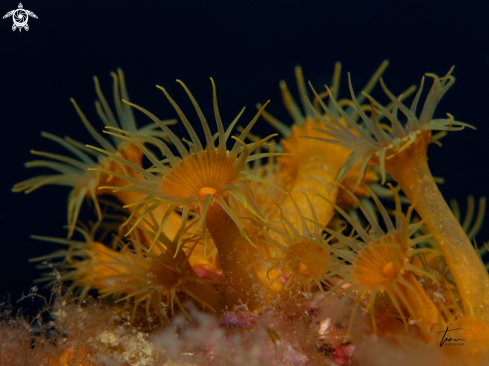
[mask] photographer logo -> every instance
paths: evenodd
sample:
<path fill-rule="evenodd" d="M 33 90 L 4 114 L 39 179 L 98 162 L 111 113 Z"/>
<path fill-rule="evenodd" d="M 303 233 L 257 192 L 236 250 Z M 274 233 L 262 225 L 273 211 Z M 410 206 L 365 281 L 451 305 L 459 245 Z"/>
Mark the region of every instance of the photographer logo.
<path fill-rule="evenodd" d="M 9 12 L 3 16 L 3 19 L 12 16 L 13 20 L 13 24 L 12 29 L 14 31 L 19 28 L 19 32 L 24 28 L 27 32 L 29 29 L 29 27 L 27 23 L 30 16 L 37 19 L 38 18 L 36 14 L 35 14 L 31 11 L 24 9 L 22 3 L 19 3 L 18 8 Z"/>

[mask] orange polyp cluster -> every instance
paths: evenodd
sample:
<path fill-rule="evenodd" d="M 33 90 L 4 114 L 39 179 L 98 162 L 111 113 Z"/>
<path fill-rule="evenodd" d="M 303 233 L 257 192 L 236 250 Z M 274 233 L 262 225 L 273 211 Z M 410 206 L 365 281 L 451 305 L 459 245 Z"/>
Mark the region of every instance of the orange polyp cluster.
<path fill-rule="evenodd" d="M 452 118 L 434 119 L 433 114 L 437 104 L 454 80 L 451 71 L 443 78 L 429 74 L 435 80 L 419 116 L 415 114 L 424 82 L 409 108 L 402 101 L 414 90 L 413 86 L 397 97 L 380 82 L 391 103 L 385 107 L 369 95 L 388 64 L 384 62 L 361 92 L 355 96 L 350 78 L 351 99 L 338 99 L 340 64 L 336 66 L 331 86 L 310 100 L 300 67 L 296 71 L 301 107 L 295 102 L 284 81 L 280 85 L 284 102 L 295 123 L 290 127 L 265 112 L 263 105 L 247 126 L 240 128 L 237 136 L 230 136 L 243 111 L 225 128 L 219 112 L 215 86 L 212 80 L 214 114 L 217 132 L 212 132 L 202 111 L 187 87 L 179 81 L 195 108 L 205 139 L 201 141 L 192 123 L 164 88 L 160 87 L 187 130 L 191 139 L 179 139 L 170 128 L 172 121 L 163 121 L 142 107 L 129 102 L 122 73 L 114 75 L 114 99 L 117 121 L 95 80 L 99 101 L 95 106 L 113 143 L 101 137 L 74 102 L 81 119 L 100 147 L 86 146 L 71 139 L 44 134 L 73 153 L 79 160 L 46 153 L 35 153 L 58 161 L 31 162 L 28 166 L 44 166 L 60 172 L 60 176 L 36 177 L 17 184 L 13 190 L 29 192 L 45 184 L 64 184 L 73 187 L 68 204 L 70 237 L 85 196 L 96 201 L 97 217 L 104 222 L 107 218 L 96 200 L 99 194 L 111 194 L 121 202 L 129 216 L 117 230 L 127 238 L 110 247 L 85 232 L 86 242 L 53 239 L 70 248 L 34 260 L 64 258 L 57 268 L 68 271 L 60 279 L 72 282 L 67 292 L 77 289 L 83 298 L 93 288 L 102 296 L 132 302 L 136 313 L 139 304 L 144 305 L 148 319 L 154 311 L 164 326 L 178 310 L 190 317 L 185 301 L 190 299 L 205 311 L 219 314 L 244 308 L 258 314 L 264 310 L 289 308 L 295 303 L 335 299 L 335 306 L 350 311 L 348 330 L 340 338 L 360 342 L 372 333 L 379 337 L 398 336 L 412 329 L 422 342 L 435 345 L 436 331 L 449 327 L 464 327 L 471 344 L 466 354 L 475 359 L 481 355 L 489 343 L 489 276 L 470 241 L 481 226 L 483 208 L 472 228 L 467 218 L 461 225 L 441 196 L 427 166 L 427 145 L 440 137 L 431 135 L 433 131 L 459 130 L 469 126 Z M 275 134 L 262 139 L 250 132 L 261 115 L 283 135 L 280 144 L 274 141 Z M 378 196 L 377 171 L 383 182 L 392 178 L 400 187 L 383 188 L 395 202 L 395 210 L 388 211 Z M 137 130 L 132 108 L 142 112 L 155 123 Z M 359 311 L 369 319 L 369 327 L 356 329 Z M 400 189 L 411 203 L 407 211 L 402 209 Z M 407 123 L 400 123 L 398 112 L 405 116 Z M 144 158 L 150 161 L 151 167 L 143 167 Z M 227 144 L 231 138 L 235 141 L 229 150 Z"/>

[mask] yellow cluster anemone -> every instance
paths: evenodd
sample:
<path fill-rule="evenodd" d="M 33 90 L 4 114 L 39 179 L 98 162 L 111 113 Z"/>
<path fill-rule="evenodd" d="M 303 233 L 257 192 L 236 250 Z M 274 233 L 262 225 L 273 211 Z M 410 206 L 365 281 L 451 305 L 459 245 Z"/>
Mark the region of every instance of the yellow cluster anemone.
<path fill-rule="evenodd" d="M 220 311 L 224 304 L 222 296 L 212 287 L 212 281 L 201 279 L 195 272 L 189 262 L 189 258 L 199 239 L 184 239 L 184 245 L 190 245 L 190 250 L 186 255 L 184 251 L 175 252 L 177 245 L 162 233 L 154 243 L 155 252 L 148 252 L 138 240 L 130 241 L 136 250 L 125 250 L 125 259 L 109 262 L 112 267 L 119 269 L 119 273 L 106 277 L 106 281 L 112 281 L 113 285 L 105 287 L 100 293 L 104 297 L 116 294 L 120 302 L 129 298 L 134 298 L 135 304 L 134 311 L 140 302 L 146 302 L 146 311 L 149 318 L 149 310 L 151 306 L 163 322 L 167 319 L 166 308 L 161 304 L 168 304 L 173 316 L 175 303 L 188 316 L 180 299 L 182 295 L 192 299 L 202 304 L 203 308 L 216 312 Z M 125 297 L 119 298 L 122 293 L 128 293 Z M 156 234 L 148 232 L 152 236 Z"/>
<path fill-rule="evenodd" d="M 194 106 L 201 123 L 206 139 L 205 149 L 188 119 L 164 88 L 160 87 L 178 114 L 190 136 L 189 149 L 187 149 L 171 130 L 154 115 L 143 108 L 126 101 L 126 103 L 142 111 L 159 126 L 175 146 L 181 156 L 176 156 L 165 142 L 120 129 L 111 128 L 107 133 L 138 146 L 152 163 L 154 168 L 146 170 L 127 160 L 108 151 L 91 147 L 124 164 L 138 172 L 145 179 L 140 179 L 102 169 L 103 172 L 125 180 L 130 184 L 124 187 L 100 187 L 107 189 L 139 193 L 144 195 L 143 199 L 132 204 L 135 208 L 134 213 L 149 205 L 135 222 L 131 229 L 135 228 L 146 216 L 163 204 L 168 206 L 165 216 L 159 225 L 155 238 L 165 229 L 166 217 L 178 207 L 182 210 L 181 228 L 185 228 L 190 214 L 196 214 L 200 216 L 189 234 L 193 236 L 199 229 L 209 230 L 219 253 L 221 266 L 226 274 L 226 281 L 235 283 L 227 288 L 231 291 L 242 292 L 240 296 L 257 297 L 257 294 L 243 294 L 254 287 L 242 280 L 238 282 L 232 278 L 249 272 L 247 268 L 250 260 L 244 239 L 252 244 L 240 221 L 228 204 L 228 195 L 233 197 L 249 212 L 261 220 L 266 220 L 245 183 L 252 180 L 268 183 L 260 178 L 244 170 L 245 164 L 253 160 L 280 154 L 276 153 L 252 154 L 275 135 L 271 135 L 259 141 L 248 144 L 243 142 L 258 119 L 266 103 L 241 133 L 230 150 L 226 148 L 227 141 L 234 126 L 243 112 L 243 109 L 225 132 L 220 116 L 215 85 L 211 78 L 213 88 L 213 101 L 217 130 L 217 147 L 206 120 L 198 104 L 186 86 L 179 81 L 187 93 Z M 140 141 L 150 142 L 159 148 L 165 157 L 162 161 L 142 145 Z M 177 253 L 182 242 L 184 231 L 180 230 L 178 241 Z M 242 264 L 236 268 L 236 263 Z"/>
<path fill-rule="evenodd" d="M 361 92 L 371 103 L 373 113 L 369 119 L 355 96 L 349 75 L 349 86 L 354 107 L 371 133 L 371 135 L 366 132 L 359 126 L 358 121 L 353 120 L 342 108 L 335 99 L 329 88 L 325 86 L 328 92 L 335 111 L 345 118 L 341 121 L 336 117 L 331 108 L 320 102 L 326 115 L 325 119 L 316 112 L 317 117 L 322 121 L 327 130 L 321 129 L 320 131 L 334 139 L 322 139 L 322 141 L 347 147 L 353 151 L 343 166 L 337 178 L 337 182 L 341 182 L 355 165 L 361 161 L 360 177 L 364 175 L 369 161 L 373 159 L 381 167 L 382 182 L 385 182 L 385 162 L 403 151 L 415 142 L 417 137 L 425 131 L 458 131 L 467 127 L 474 128 L 470 125 L 456 120 L 449 114 L 447 119 L 432 119 L 438 103 L 454 82 L 455 78 L 451 75 L 453 66 L 444 77 L 440 78 L 434 74 L 426 74 L 434 79 L 433 85 L 427 97 L 419 118 L 415 114 L 424 84 L 424 77 L 421 81 L 421 85 L 409 109 L 402 103 L 402 99 L 392 94 L 380 78 L 382 88 L 393 104 L 392 110 L 388 109 L 374 99 L 366 92 Z M 380 123 L 376 114 L 377 109 L 392 125 L 387 127 L 390 132 L 385 131 L 385 126 Z M 406 125 L 402 125 L 398 118 L 398 110 L 407 118 Z M 353 131 L 345 127 L 343 121 L 346 121 Z M 315 96 L 319 99 L 317 92 L 312 88 Z M 436 138 L 429 140 L 435 142 Z M 361 181 L 359 177 L 357 184 Z"/>
<path fill-rule="evenodd" d="M 426 236 L 411 238 L 423 225 L 422 221 L 411 225 L 411 217 L 414 207 L 410 206 L 406 214 L 402 212 L 401 205 L 398 193 L 393 188 L 392 191 L 396 199 L 395 220 L 395 226 L 392 222 L 385 208 L 371 189 L 367 187 L 381 214 L 387 231 L 384 231 L 376 219 L 367 209 L 351 192 L 347 191 L 357 202 L 371 228 L 369 232 L 344 211 L 335 204 L 328 200 L 343 216 L 358 234 L 359 239 L 348 237 L 327 228 L 324 229 L 337 239 L 338 243 L 330 249 L 333 253 L 333 261 L 330 265 L 337 268 L 324 276 L 323 280 L 335 277 L 342 279 L 330 290 L 330 293 L 340 292 L 345 303 L 351 296 L 355 298 L 350 327 L 353 322 L 357 307 L 363 306 L 372 319 L 373 329 L 377 331 L 376 307 L 379 301 L 387 302 L 392 305 L 394 311 L 407 327 L 409 319 L 413 319 L 426 329 L 430 329 L 433 324 L 441 321 L 438 311 L 417 280 L 416 276 L 426 276 L 436 281 L 430 273 L 412 264 L 413 256 L 425 253 L 436 252 L 431 248 L 416 248 L 417 244 L 426 240 Z"/>
<path fill-rule="evenodd" d="M 355 205 L 348 195 L 342 193 L 334 183 L 338 180 L 338 176 L 349 177 L 343 181 L 345 185 L 355 192 L 357 196 L 364 197 L 369 194 L 362 188 L 354 187 L 355 181 L 363 178 L 366 183 L 374 183 L 377 179 L 377 175 L 368 163 L 360 164 L 358 160 L 352 161 L 349 148 L 344 146 L 338 141 L 334 144 L 325 144 L 315 140 L 323 137 L 323 119 L 328 117 L 324 115 L 321 107 L 324 103 L 323 99 L 328 97 L 328 93 L 314 94 L 315 98 L 311 102 L 301 67 L 296 67 L 295 72 L 297 86 L 300 98 L 300 106 L 294 99 L 285 82 L 280 81 L 283 103 L 295 123 L 290 127 L 264 110 L 262 114 L 263 118 L 283 135 L 277 150 L 291 154 L 277 158 L 277 171 L 275 181 L 280 182 L 280 187 L 290 192 L 290 196 L 284 196 L 276 200 L 274 204 L 280 204 L 286 215 L 293 222 L 299 223 L 300 219 L 296 212 L 292 199 L 296 201 L 299 207 L 308 215 L 312 214 L 309 210 L 307 202 L 303 193 L 307 194 L 314 206 L 320 223 L 325 224 L 330 220 L 334 212 L 331 206 L 323 205 L 318 195 L 323 195 L 345 207 Z M 360 117 L 351 99 L 340 99 L 339 104 L 347 109 L 342 115 L 333 108 L 339 95 L 341 70 L 341 63 L 337 62 L 335 66 L 330 88 L 332 92 L 328 104 L 336 121 L 341 124 L 342 131 L 349 134 L 356 134 L 356 132 L 345 127 L 349 121 L 358 121 Z M 370 93 L 375 87 L 388 65 L 388 61 L 384 61 L 372 76 L 356 99 L 360 105 L 366 98 L 362 93 Z M 416 88 L 412 86 L 399 95 L 400 100 L 406 99 Z M 361 105 L 362 111 L 369 109 L 370 105 Z M 345 162 L 351 169 L 345 172 L 343 166 Z"/>
<path fill-rule="evenodd" d="M 489 277 L 481 256 L 487 252 L 470 243 L 482 226 L 486 199 L 482 198 L 476 220 L 472 198 L 463 221 L 456 205 L 449 207 L 441 195 L 427 165 L 427 147 L 447 132 L 472 127 L 451 117 L 437 119 L 434 114 L 440 100 L 454 82 L 453 67 L 444 77 L 428 74 L 434 82 L 418 114 L 424 78 L 409 107 L 403 103 L 416 88 L 412 86 L 396 97 L 380 78 L 389 63 L 385 60 L 359 94 L 353 93 L 352 80 L 348 77 L 350 97 L 339 99 L 341 64 L 337 62 L 330 87 L 319 94 L 313 87 L 311 100 L 301 67 L 295 68 L 300 104 L 295 101 L 285 82 L 279 83 L 284 103 L 293 120 L 291 127 L 264 111 L 267 102 L 245 126 L 237 126 L 244 109 L 228 125 L 222 121 L 218 107 L 216 86 L 211 78 L 213 109 L 217 132 L 212 130 L 197 101 L 187 87 L 178 80 L 196 110 L 196 122 L 185 114 L 164 88 L 160 87 L 190 137 L 180 139 L 171 127 L 175 120 L 162 120 L 144 108 L 129 101 L 121 69 L 114 76 L 114 114 L 95 79 L 97 96 L 96 109 L 111 140 L 104 138 L 91 124 L 73 100 L 80 118 L 99 146 L 85 145 L 73 139 L 42 133 L 67 149 L 75 157 L 39 152 L 32 153 L 51 159 L 29 162 L 25 166 L 50 168 L 60 174 L 33 177 L 15 185 L 13 190 L 29 192 L 49 183 L 73 187 L 68 200 L 68 239 L 33 237 L 67 247 L 32 261 L 61 260 L 53 265 L 61 271 L 61 280 L 69 282 L 65 296 L 78 295 L 84 298 L 91 289 L 107 300 L 132 304 L 134 320 L 138 307 L 145 308 L 149 322 L 155 312 L 161 321 L 154 323 L 165 327 L 177 312 L 193 316 L 184 301 L 192 301 L 205 311 L 231 317 L 242 311 L 252 317 L 267 316 L 275 324 L 292 319 L 285 312 L 292 308 L 306 314 L 308 320 L 325 314 L 330 306 L 336 314 L 351 310 L 348 331 L 337 339 L 354 342 L 382 337 L 404 337 L 407 331 L 429 346 L 435 344 L 437 333 L 448 327 L 466 328 L 470 361 L 482 355 L 489 342 Z M 111 219 L 100 208 L 100 194 L 112 195 L 111 207 L 125 209 L 128 217 L 113 230 L 119 235 L 112 246 L 104 236 L 94 238 L 99 226 Z M 90 231 L 77 218 L 86 197 L 93 199 L 99 221 Z M 261 116 L 281 133 L 280 141 L 275 141 L 276 133 L 262 138 L 250 132 Z M 325 328 L 331 326 L 343 334 L 342 323 L 316 318 L 321 331 L 320 341 L 328 342 Z M 379 81 L 391 104 L 383 105 L 369 95 Z M 146 127 L 136 128 L 133 108 L 142 112 L 153 122 Z M 85 237 L 79 241 L 70 238 L 75 231 Z M 359 313 L 369 326 L 360 326 Z M 385 197 L 395 202 L 383 203 Z"/>
<path fill-rule="evenodd" d="M 76 158 L 51 153 L 32 150 L 32 154 L 48 158 L 53 160 L 37 160 L 28 162 L 24 165 L 29 168 L 36 167 L 48 168 L 60 173 L 53 175 L 43 175 L 30 178 L 14 185 L 12 191 L 29 193 L 45 185 L 59 185 L 68 186 L 73 188 L 68 197 L 68 239 L 73 235 L 78 220 L 78 216 L 83 202 L 86 197 L 90 197 L 94 202 L 99 221 L 102 218 L 97 196 L 109 192 L 97 190 L 110 177 L 103 175 L 95 169 L 100 168 L 117 171 L 123 171 L 127 174 L 134 174 L 132 172 L 96 151 L 89 149 L 83 144 L 69 137 L 61 138 L 50 133 L 42 132 L 42 136 L 56 142 L 73 154 Z M 131 108 L 121 102 L 121 97 L 129 101 L 123 71 L 119 68 L 117 73 L 111 73 L 113 80 L 113 89 L 117 118 L 112 111 L 101 90 L 97 77 L 94 77 L 96 92 L 99 99 L 95 102 L 97 112 L 105 126 L 121 127 L 130 132 L 137 132 L 145 136 L 166 137 L 161 131 L 154 131 L 157 126 L 153 124 L 148 125 L 138 129 Z M 95 140 L 106 150 L 118 155 L 123 156 L 136 164 L 141 164 L 142 154 L 139 150 L 119 139 L 113 138 L 112 144 L 101 136 L 88 120 L 73 98 L 71 100 L 84 125 Z M 166 120 L 162 123 L 169 124 L 174 123 L 174 120 Z M 125 200 L 119 195 L 119 199 Z"/>
<path fill-rule="evenodd" d="M 444 77 L 440 78 L 433 74 L 426 74 L 434 80 L 419 117 L 415 116 L 424 80 L 409 109 L 387 89 L 381 80 L 384 91 L 394 104 L 391 112 L 367 94 L 366 97 L 372 102 L 372 111 L 378 110 L 391 122 L 389 134 L 375 117 L 377 112 L 373 112 L 370 119 L 365 113 L 354 97 L 350 79 L 350 88 L 355 108 L 370 131 L 373 137 L 355 122 L 347 117 L 345 112 L 333 99 L 329 90 L 330 97 L 338 112 L 344 116 L 349 125 L 357 134 L 353 133 L 337 120 L 325 103 L 320 104 L 329 118 L 320 117 L 328 130 L 321 131 L 334 139 L 326 138 L 324 142 L 342 145 L 353 151 L 345 162 L 337 181 L 341 181 L 347 172 L 360 160 L 365 168 L 368 161 L 372 161 L 380 166 L 382 177 L 387 172 L 399 185 L 409 200 L 415 204 L 415 208 L 435 240 L 449 267 L 459 290 L 465 314 L 489 322 L 489 278 L 486 271 L 465 232 L 443 198 L 430 172 L 427 161 L 427 147 L 430 142 L 436 141 L 436 137 L 432 135 L 432 131 L 456 131 L 473 126 L 457 121 L 449 114 L 447 119 L 432 119 L 438 103 L 456 79 L 452 76 L 453 66 Z M 397 116 L 399 110 L 408 120 L 403 127 Z"/>
<path fill-rule="evenodd" d="M 286 217 L 280 207 L 279 221 L 269 221 L 264 225 L 255 221 L 255 225 L 259 232 L 257 240 L 261 248 L 268 248 L 267 255 L 263 253 L 264 261 L 272 264 L 264 267 L 265 277 L 268 281 L 268 285 L 276 292 L 288 291 L 290 297 L 297 297 L 299 293 L 312 293 L 315 289 L 323 290 L 322 275 L 330 270 L 328 259 L 330 252 L 327 245 L 332 238 L 324 239 L 322 234 L 323 228 L 319 223 L 315 210 L 309 198 L 305 196 L 309 204 L 309 209 L 312 213 L 313 231 L 311 231 L 305 217 L 295 201 L 292 201 L 301 220 L 299 229 Z"/>
<path fill-rule="evenodd" d="M 175 156 L 168 146 L 162 141 L 146 137 L 147 140 L 159 147 L 166 158 L 162 162 L 149 150 L 143 147 L 139 141 L 145 137 L 138 134 L 120 129 L 109 128 L 117 132 L 106 132 L 139 147 L 155 167 L 148 172 L 133 163 L 108 151 L 93 147 L 93 149 L 102 152 L 139 172 L 145 179 L 135 179 L 129 176 L 104 170 L 102 171 L 128 181 L 131 185 L 124 187 L 102 187 L 102 188 L 141 193 L 147 196 L 137 205 L 151 204 L 150 209 L 140 216 L 137 223 L 163 202 L 169 205 L 171 211 L 178 207 L 183 207 L 184 217 L 192 210 L 199 210 L 201 219 L 194 229 L 200 228 L 204 222 L 208 208 L 216 201 L 231 218 L 245 236 L 241 224 L 230 209 L 224 198 L 229 194 L 234 196 L 256 215 L 261 215 L 253 208 L 244 184 L 247 179 L 261 180 L 261 179 L 243 171 L 245 164 L 250 161 L 264 157 L 270 154 L 251 155 L 257 148 L 275 135 L 272 135 L 256 143 L 244 144 L 243 141 L 259 117 L 261 110 L 241 134 L 230 151 L 226 151 L 226 143 L 233 128 L 243 111 L 238 116 L 225 131 L 219 114 L 214 83 L 214 108 L 218 130 L 218 146 L 215 146 L 213 136 L 199 106 L 188 89 L 180 82 L 187 92 L 195 107 L 205 133 L 207 146 L 204 148 L 191 124 L 178 106 L 163 88 L 159 87 L 165 94 L 181 118 L 191 138 L 191 147 L 190 152 L 170 129 L 155 116 L 143 108 L 124 100 L 124 102 L 144 112 L 167 134 L 182 157 Z M 159 232 L 165 227 L 161 225 Z M 182 225 L 186 223 L 184 218 Z"/>
<path fill-rule="evenodd" d="M 69 286 L 65 291 L 65 296 L 79 296 L 81 300 L 85 298 L 90 290 L 98 290 L 102 292 L 106 289 L 114 286 L 117 281 L 110 279 L 114 276 L 118 276 L 129 273 L 128 268 L 124 268 L 117 265 L 117 263 L 134 263 L 126 251 L 121 251 L 116 248 L 111 248 L 93 238 L 100 224 L 100 221 L 90 229 L 81 227 L 74 229 L 83 236 L 84 241 L 72 240 L 60 238 L 37 236 L 32 236 L 33 239 L 51 242 L 67 246 L 67 249 L 59 250 L 44 256 L 30 259 L 31 262 L 47 261 L 51 261 L 57 258 L 63 258 L 62 262 L 54 264 L 56 268 L 60 273 L 60 281 L 67 282 L 71 282 Z M 48 286 L 59 280 L 58 279 L 53 279 L 51 271 L 47 273 L 43 273 L 43 277 L 34 281 L 36 283 L 48 281 Z M 48 264 L 38 265 L 39 268 L 45 268 L 50 267 Z"/>

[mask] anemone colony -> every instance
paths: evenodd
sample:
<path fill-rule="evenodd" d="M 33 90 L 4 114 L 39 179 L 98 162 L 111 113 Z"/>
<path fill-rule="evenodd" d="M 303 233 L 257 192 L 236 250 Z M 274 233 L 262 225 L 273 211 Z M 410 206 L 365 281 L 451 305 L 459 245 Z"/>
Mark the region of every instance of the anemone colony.
<path fill-rule="evenodd" d="M 132 309 L 132 321 L 141 313 L 160 328 L 166 327 L 178 311 L 192 321 L 191 302 L 204 311 L 221 317 L 241 311 L 257 317 L 268 309 L 280 309 L 295 304 L 314 303 L 317 309 L 327 303 L 348 316 L 342 324 L 339 315 L 321 318 L 314 343 L 322 350 L 332 345 L 360 344 L 367 335 L 400 341 L 407 334 L 446 356 L 445 360 L 462 360 L 468 364 L 482 364 L 489 345 L 489 276 L 481 258 L 486 249 L 479 250 L 470 242 L 482 225 L 484 200 L 473 225 L 473 200 L 462 224 L 457 206 L 447 206 L 427 165 L 427 146 L 436 143 L 449 131 L 458 131 L 471 126 L 455 120 L 449 113 L 444 119 L 433 118 L 437 104 L 454 82 L 451 69 L 444 77 L 427 74 L 433 85 L 422 103 L 423 79 L 409 106 L 403 103 L 417 88 L 412 87 L 396 97 L 380 78 L 388 63 L 384 61 L 361 92 L 355 95 L 349 75 L 350 98 L 339 99 L 341 64 L 337 63 L 331 84 L 320 92 L 307 87 L 300 67 L 295 69 L 301 103 L 297 104 L 284 81 L 280 85 L 285 106 L 293 119 L 292 127 L 265 111 L 266 102 L 250 122 L 240 128 L 242 110 L 231 123 L 223 123 L 219 112 L 216 88 L 212 80 L 214 121 L 209 122 L 185 84 L 178 80 L 188 95 L 200 121 L 185 114 L 163 87 L 159 87 L 175 110 L 191 139 L 177 137 L 171 127 L 178 120 L 161 120 L 141 106 L 130 102 L 122 71 L 113 74 L 115 114 L 95 81 L 97 95 L 96 110 L 105 126 L 106 139 L 94 128 L 73 99 L 77 113 L 98 145 L 94 146 L 46 133 L 41 134 L 66 148 L 71 156 L 32 151 L 36 155 L 50 159 L 30 161 L 25 166 L 50 168 L 57 174 L 37 176 L 14 185 L 13 191 L 29 193 L 46 184 L 68 185 L 68 238 L 33 237 L 65 245 L 63 249 L 32 261 L 52 260 L 66 286 L 62 299 L 75 298 L 81 303 L 92 289 L 109 303 L 124 304 Z M 439 347 L 440 333 L 447 329 L 463 328 L 464 347 Z M 89 225 L 80 222 L 79 213 L 86 200 L 92 202 L 99 222 Z M 280 133 L 261 138 L 250 132 L 261 117 Z M 391 103 L 383 105 L 369 95 L 378 81 Z M 345 360 L 334 359 L 338 364 L 363 363 L 354 354 Z M 139 119 L 153 122 L 138 129 L 133 110 L 141 111 Z M 271 338 L 286 340 L 287 336 L 268 329 Z M 112 240 L 101 232 L 116 232 Z M 48 273 L 40 281 L 54 282 Z M 59 363 L 69 364 L 66 353 Z M 85 238 L 80 241 L 71 237 L 80 234 Z M 125 216 L 120 222 L 113 218 Z"/>

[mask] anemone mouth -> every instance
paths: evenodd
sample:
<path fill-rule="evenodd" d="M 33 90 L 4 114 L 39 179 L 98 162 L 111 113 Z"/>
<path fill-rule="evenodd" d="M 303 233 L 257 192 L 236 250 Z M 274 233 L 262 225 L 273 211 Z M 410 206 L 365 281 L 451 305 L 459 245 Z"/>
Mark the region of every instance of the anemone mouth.
<path fill-rule="evenodd" d="M 171 172 L 164 176 L 160 189 L 168 195 L 181 198 L 183 200 L 194 195 L 197 200 L 204 200 L 208 194 L 213 195 L 221 193 L 221 188 L 239 179 L 239 172 L 235 171 L 237 160 L 229 156 L 225 153 L 221 153 L 215 150 L 213 151 L 204 150 L 189 155 L 180 161 L 177 165 L 172 168 Z"/>
<path fill-rule="evenodd" d="M 389 282 L 394 281 L 404 273 L 405 265 L 409 260 L 402 252 L 397 235 L 389 234 L 371 242 L 362 250 L 358 254 L 358 259 L 354 265 L 353 274 L 359 283 L 366 285 L 368 289 L 372 289 L 375 285 L 387 286 Z"/>
<path fill-rule="evenodd" d="M 326 258 L 329 256 L 329 252 L 322 247 L 310 241 L 304 240 L 291 246 L 287 256 L 294 265 L 296 271 L 301 274 L 304 278 L 309 280 L 324 273 L 327 266 Z"/>

